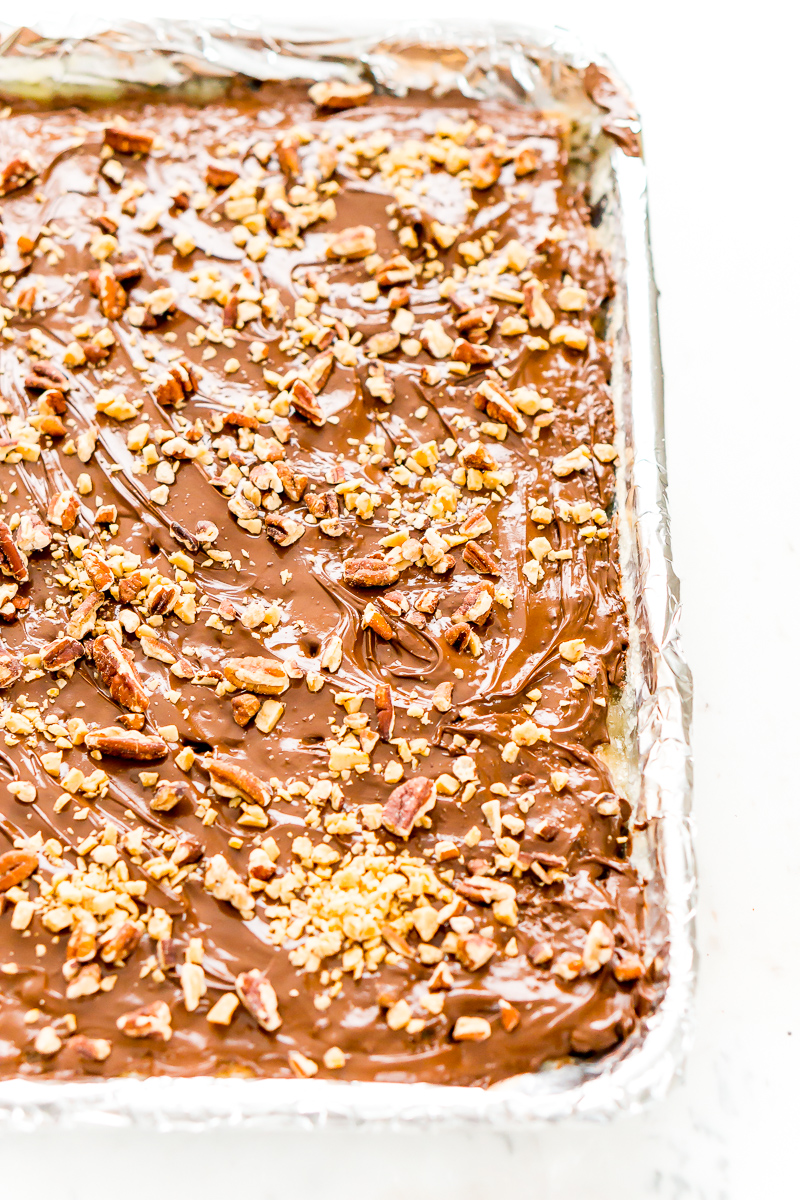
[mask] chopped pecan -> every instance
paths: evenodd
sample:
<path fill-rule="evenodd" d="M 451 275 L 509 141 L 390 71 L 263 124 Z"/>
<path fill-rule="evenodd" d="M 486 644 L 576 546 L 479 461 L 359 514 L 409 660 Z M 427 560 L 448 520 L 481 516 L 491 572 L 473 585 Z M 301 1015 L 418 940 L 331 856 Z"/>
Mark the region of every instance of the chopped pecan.
<path fill-rule="evenodd" d="M 478 388 L 473 397 L 473 401 L 477 409 L 485 412 L 493 420 L 502 422 L 518 433 L 524 433 L 526 429 L 526 424 L 508 396 L 498 384 L 486 378 Z"/>
<path fill-rule="evenodd" d="M 611 959 L 614 949 L 614 935 L 611 929 L 602 921 L 594 921 L 587 933 L 582 953 L 583 965 L 588 974 L 595 974 Z"/>
<path fill-rule="evenodd" d="M 298 152 L 299 140 L 296 134 L 287 134 L 278 140 L 276 147 L 276 153 L 281 171 L 290 179 L 298 177 L 302 171 Z"/>
<path fill-rule="evenodd" d="M 514 152 L 514 172 L 517 177 L 522 177 L 531 173 L 541 165 L 541 152 L 536 148 L 530 145 L 519 145 Z"/>
<path fill-rule="evenodd" d="M 277 235 L 284 234 L 292 234 L 294 230 L 294 226 L 292 221 L 286 211 L 275 204 L 270 204 L 267 208 L 265 214 L 266 223 L 271 232 Z"/>
<path fill-rule="evenodd" d="M 293 502 L 298 502 L 302 499 L 309 482 L 308 476 L 296 471 L 287 463 L 283 461 L 277 461 L 274 465 L 275 471 L 281 481 L 285 493 Z"/>
<path fill-rule="evenodd" d="M 450 645 L 457 651 L 470 651 L 475 645 L 475 635 L 466 622 L 458 621 L 453 623 L 445 630 L 444 635 L 446 641 Z"/>
<path fill-rule="evenodd" d="M 198 389 L 199 379 L 192 365 L 184 360 L 172 364 L 165 375 L 155 384 L 154 393 L 156 400 L 163 405 L 168 406 L 178 405 L 187 397 L 195 393 Z"/>
<path fill-rule="evenodd" d="M 47 521 L 65 531 L 72 529 L 75 525 L 80 508 L 80 500 L 75 492 L 64 490 L 56 493 L 49 501 L 47 511 Z"/>
<path fill-rule="evenodd" d="M 104 634 L 94 640 L 92 647 L 92 655 L 98 671 L 109 689 L 113 699 L 132 711 L 145 711 L 149 703 L 149 697 L 133 665 L 131 653 L 122 649 L 111 636 Z"/>
<path fill-rule="evenodd" d="M 379 736 L 383 742 L 390 742 L 393 733 L 395 717 L 391 689 L 390 685 L 382 683 L 376 685 L 374 701 L 377 714 L 377 724 Z"/>
<path fill-rule="evenodd" d="M 387 330 L 375 334 L 369 338 L 365 344 L 365 349 L 369 357 L 375 357 L 391 353 L 400 345 L 400 335 L 397 331 Z"/>
<path fill-rule="evenodd" d="M 463 547 L 462 553 L 464 562 L 479 573 L 500 576 L 500 571 L 497 562 L 480 544 L 474 541 L 469 541 Z"/>
<path fill-rule="evenodd" d="M 6 892 L 31 876 L 36 870 L 38 866 L 38 859 L 36 854 L 26 850 L 10 850 L 0 856 L 0 893 Z"/>
<path fill-rule="evenodd" d="M 612 968 L 614 976 L 618 982 L 628 982 L 641 978 L 644 973 L 644 965 L 640 957 L 636 954 L 619 950 L 615 953 Z M 0 884 L 0 890 L 2 890 L 2 884 Z"/>
<path fill-rule="evenodd" d="M 436 611 L 439 601 L 439 593 L 435 590 L 428 589 L 422 592 L 417 595 L 414 600 L 414 606 L 417 611 L 431 616 Z"/>
<path fill-rule="evenodd" d="M 282 547 L 287 547 L 298 541 L 305 531 L 302 523 L 287 516 L 281 516 L 269 513 L 264 518 L 264 530 L 268 537 Z"/>
<path fill-rule="evenodd" d="M 5 575 L 9 575 L 19 582 L 26 582 L 29 578 L 27 555 L 17 545 L 11 530 L 6 522 L 0 518 L 0 570 Z"/>
<path fill-rule="evenodd" d="M 311 492 L 305 496 L 305 503 L 310 513 L 319 520 L 339 517 L 339 502 L 337 493 L 332 490 L 329 490 L 321 493 Z"/>
<path fill-rule="evenodd" d="M 472 186 L 477 189 L 484 190 L 492 186 L 499 180 L 501 165 L 495 153 L 495 149 L 491 144 L 474 150 L 470 156 L 469 167 Z"/>
<path fill-rule="evenodd" d="M 231 658 L 223 664 L 225 678 L 238 687 L 262 695 L 282 694 L 289 685 L 289 677 L 282 661 L 262 656 Z"/>
<path fill-rule="evenodd" d="M 363 259 L 376 252 L 377 244 L 375 232 L 372 227 L 362 225 L 351 227 L 338 231 L 333 237 L 327 248 L 327 257 L 332 258 L 343 258 L 349 260 Z"/>
<path fill-rule="evenodd" d="M 150 807 L 153 811 L 170 812 L 183 800 L 190 801 L 197 799 L 193 786 L 185 781 L 160 780 L 156 787 L 154 795 L 150 802 Z"/>
<path fill-rule="evenodd" d="M 497 951 L 497 944 L 491 939 L 479 934 L 469 934 L 459 938 L 456 951 L 459 961 L 469 970 L 475 971 L 486 965 Z"/>
<path fill-rule="evenodd" d="M 146 585 L 145 577 L 138 571 L 134 571 L 129 575 L 122 578 L 119 584 L 119 597 L 121 602 L 126 604 L 133 602 L 138 595 Z"/>
<path fill-rule="evenodd" d="M 250 720 L 254 717 L 261 707 L 261 701 L 255 696 L 245 693 L 233 697 L 232 702 L 232 706 L 234 721 L 241 727 L 246 727 Z"/>
<path fill-rule="evenodd" d="M 174 581 L 166 581 L 158 584 L 148 592 L 145 605 L 148 612 L 152 615 L 166 615 L 173 611 L 182 594 L 180 585 Z"/>
<path fill-rule="evenodd" d="M 394 631 L 386 615 L 373 603 L 369 602 L 366 606 L 362 615 L 361 629 L 372 629 L 378 636 L 387 641 L 391 640 L 394 636 Z"/>
<path fill-rule="evenodd" d="M 392 791 L 383 808 L 381 820 L 384 827 L 390 832 L 407 840 L 416 825 L 425 814 L 433 808 L 436 802 L 435 786 L 433 780 L 425 777 L 416 777 L 402 783 Z"/>
<path fill-rule="evenodd" d="M 31 162 L 23 157 L 18 157 L 7 163 L 0 172 L 0 197 L 4 196 L 25 186 L 37 177 L 38 172 Z"/>
<path fill-rule="evenodd" d="M 474 341 L 476 335 L 480 338 L 484 337 L 491 329 L 499 313 L 499 305 L 482 305 L 469 309 L 458 317 L 454 323 L 459 332 L 469 337 L 470 341 Z"/>
<path fill-rule="evenodd" d="M 235 410 L 229 410 L 223 414 L 223 424 L 226 426 L 240 428 L 248 428 L 254 430 L 258 429 L 260 423 L 257 417 Z"/>
<path fill-rule="evenodd" d="M 138 945 L 142 935 L 141 929 L 130 920 L 126 920 L 108 930 L 99 940 L 100 957 L 103 962 L 120 964 L 130 956 Z"/>
<path fill-rule="evenodd" d="M 491 614 L 492 604 L 494 593 L 494 585 L 489 582 L 482 582 L 473 586 L 465 595 L 461 604 L 454 614 L 456 618 L 462 617 L 472 623 L 482 625 L 486 622 Z"/>
<path fill-rule="evenodd" d="M 451 356 L 453 360 L 466 363 L 470 365 L 485 366 L 493 361 L 495 352 L 491 347 L 473 344 L 472 342 L 458 339 L 455 344 Z"/>
<path fill-rule="evenodd" d="M 106 127 L 104 131 L 104 142 L 114 150 L 121 153 L 132 154 L 138 153 L 143 154 L 149 154 L 154 140 L 154 135 L 146 131 L 126 127 Z"/>
<path fill-rule="evenodd" d="M 324 426 L 326 419 L 322 409 L 311 387 L 301 379 L 296 379 L 292 385 L 290 392 L 291 401 L 296 413 L 317 427 Z"/>
<path fill-rule="evenodd" d="M 205 181 L 207 186 L 215 190 L 221 190 L 229 188 L 236 182 L 239 177 L 239 173 L 231 168 L 226 168 L 214 163 L 210 163 L 207 167 L 205 173 Z"/>
<path fill-rule="evenodd" d="M 333 110 L 339 110 L 348 109 L 363 104 L 373 94 L 374 88 L 368 83 L 359 83 L 351 84 L 335 79 L 317 82 L 309 88 L 309 97 L 318 107 Z"/>
<path fill-rule="evenodd" d="M 523 305 L 532 329 L 539 327 L 546 329 L 551 329 L 555 319 L 552 309 L 544 298 L 544 288 L 540 280 L 533 278 L 526 283 L 523 288 Z"/>
<path fill-rule="evenodd" d="M 488 904 L 499 901 L 516 899 L 516 890 L 512 885 L 486 876 L 475 875 L 468 879 L 459 880 L 454 887 L 458 894 L 475 903 Z"/>
<path fill-rule="evenodd" d="M 324 351 L 316 356 L 306 365 L 305 372 L 306 382 L 315 395 L 323 389 L 329 378 L 333 368 L 334 358 L 332 351 Z"/>
<path fill-rule="evenodd" d="M 97 921 L 93 916 L 87 914 L 80 918 L 74 926 L 67 943 L 66 952 L 66 959 L 79 963 L 89 962 L 95 957 L 97 950 Z"/>
<path fill-rule="evenodd" d="M 491 521 L 487 515 L 486 510 L 482 508 L 474 508 L 459 527 L 459 532 L 471 539 L 478 537 L 492 529 Z"/>
<path fill-rule="evenodd" d="M 109 320 L 118 320 L 124 313 L 128 303 L 128 295 L 124 288 L 117 278 L 115 273 L 107 263 L 94 272 L 90 272 L 89 281 L 92 292 L 97 295 L 102 314 Z"/>
<path fill-rule="evenodd" d="M 398 580 L 400 572 L 398 567 L 378 557 L 369 557 L 365 558 L 351 558 L 344 561 L 344 580 L 348 585 L 356 587 L 387 587 L 394 583 Z"/>
<path fill-rule="evenodd" d="M 69 380 L 60 369 L 47 362 L 38 362 L 32 369 L 25 379 L 25 387 L 31 390 L 46 392 L 53 390 L 64 393 L 70 390 Z"/>
<path fill-rule="evenodd" d="M 182 834 L 179 838 L 176 846 L 172 853 L 171 860 L 176 867 L 180 868 L 197 862 L 202 858 L 204 851 L 204 845 L 192 834 Z"/>
<path fill-rule="evenodd" d="M 124 1014 L 117 1019 L 116 1026 L 122 1033 L 131 1038 L 153 1038 L 166 1042 L 172 1037 L 171 1018 L 171 1013 L 168 1005 L 163 1001 L 157 1001 Z"/>
<path fill-rule="evenodd" d="M 518 1009 L 502 998 L 499 1002 L 501 1025 L 506 1032 L 512 1032 L 519 1024 L 521 1019 L 521 1015 Z"/>
<path fill-rule="evenodd" d="M 415 269 L 413 264 L 406 256 L 399 254 L 382 263 L 375 273 L 375 280 L 380 287 L 390 287 L 413 282 L 415 278 Z"/>
<path fill-rule="evenodd" d="M 94 627 L 97 610 L 102 606 L 106 598 L 105 593 L 93 591 L 88 594 L 73 611 L 65 627 L 66 635 L 79 641 L 85 637 Z"/>
<path fill-rule="evenodd" d="M 235 983 L 236 991 L 241 1002 L 265 1031 L 273 1032 L 279 1028 L 282 1023 L 282 1019 L 279 1013 L 277 995 L 267 976 L 266 972 L 253 969 L 237 976 Z"/>
<path fill-rule="evenodd" d="M 84 655 L 84 648 L 80 640 L 67 636 L 61 636 L 44 646 L 41 651 L 41 666 L 50 671 L 59 671 L 79 660 Z"/>
<path fill-rule="evenodd" d="M 112 726 L 88 732 L 85 736 L 85 745 L 88 750 L 95 750 L 110 756 L 143 761 L 150 761 L 164 756 L 168 751 L 168 745 L 160 736 L 153 734 L 146 734 L 133 730 L 118 729 Z"/>
<path fill-rule="evenodd" d="M 111 586 L 115 579 L 113 572 L 108 564 L 97 551 L 86 549 L 81 561 L 95 590 L 101 592 L 106 590 Z"/>
<path fill-rule="evenodd" d="M 0 651 L 0 690 L 11 687 L 22 675 L 24 671 L 24 665 L 21 659 L 16 657 L 5 651 Z"/>
<path fill-rule="evenodd" d="M 74 1049 L 80 1058 L 95 1062 L 104 1062 L 110 1055 L 112 1047 L 108 1040 L 100 1038 L 91 1038 L 84 1035 L 76 1035 L 69 1039 L 68 1046 Z"/>
<path fill-rule="evenodd" d="M 197 537 L 177 522 L 171 520 L 170 525 L 170 532 L 173 538 L 192 553 L 197 553 L 200 548 L 200 542 Z"/>
<path fill-rule="evenodd" d="M 207 754 L 198 757 L 195 763 L 208 773 L 213 783 L 246 796 L 265 807 L 269 805 L 272 795 L 269 785 L 231 759 L 224 759 Z"/>

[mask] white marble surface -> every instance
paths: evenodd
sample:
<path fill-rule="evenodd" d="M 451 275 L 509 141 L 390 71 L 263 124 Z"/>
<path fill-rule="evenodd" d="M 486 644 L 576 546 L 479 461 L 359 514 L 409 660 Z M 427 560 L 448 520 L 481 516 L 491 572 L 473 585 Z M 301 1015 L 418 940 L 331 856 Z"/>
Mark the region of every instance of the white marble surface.
<path fill-rule="evenodd" d="M 70 1200 L 109 1193 L 118 1199 L 207 1198 L 369 1200 L 480 1200 L 511 1192 L 529 1200 L 749 1200 L 800 1195 L 796 1162 L 800 1060 L 797 864 L 800 841 L 800 787 L 790 753 L 798 744 L 800 654 L 794 621 L 800 589 L 797 467 L 800 421 L 795 345 L 800 324 L 795 147 L 797 7 L 777 0 L 753 4 L 674 0 L 670 5 L 592 0 L 546 3 L 404 0 L 402 16 L 486 18 L 568 25 L 611 54 L 634 90 L 644 118 L 667 390 L 668 455 L 676 566 L 683 583 L 685 647 L 695 674 L 696 825 L 701 884 L 699 920 L 701 961 L 695 1043 L 684 1077 L 667 1100 L 646 1113 L 600 1126 L 572 1125 L 510 1136 L 325 1134 L 267 1136 L 244 1133 L 145 1135 L 116 1130 L 0 1137 L 0 1197 Z M 225 6 L 204 2 L 107 2 L 80 6 L 106 14 L 216 16 Z M 377 15 L 373 4 L 304 0 L 301 18 L 310 23 Z M 33 12 L 69 12 L 63 1 L 33 6 Z"/>

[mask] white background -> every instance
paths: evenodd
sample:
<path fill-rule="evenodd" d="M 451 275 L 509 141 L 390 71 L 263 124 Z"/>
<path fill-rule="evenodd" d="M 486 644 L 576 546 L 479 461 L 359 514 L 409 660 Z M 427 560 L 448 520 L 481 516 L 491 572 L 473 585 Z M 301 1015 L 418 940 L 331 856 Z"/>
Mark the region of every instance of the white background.
<path fill-rule="evenodd" d="M 792 2 L 572 0 L 565 2 L 402 0 L 399 8 L 349 0 L 305 0 L 295 7 L 259 6 L 277 19 L 329 24 L 338 20 L 454 17 L 565 25 L 610 54 L 632 89 L 643 116 L 666 383 L 668 454 L 675 562 L 682 582 L 684 644 L 695 678 L 696 824 L 701 887 L 699 918 L 701 961 L 695 1043 L 683 1083 L 650 1112 L 602 1126 L 575 1125 L 516 1135 L 270 1135 L 241 1133 L 144 1135 L 118 1130 L 0 1137 L 0 1198 L 76 1200 L 109 1194 L 119 1200 L 227 1197 L 250 1200 L 362 1200 L 479 1200 L 511 1194 L 529 1200 L 748 1200 L 800 1196 L 797 1166 L 800 962 L 797 895 L 800 804 L 797 770 L 800 659 L 795 626 L 800 601 L 798 471 L 800 436 L 797 353 L 798 331 L 797 6 Z M 221 3 L 110 0 L 80 8 L 102 16 L 231 16 Z M 27 16 L 70 16 L 71 4 L 34 4 Z M 17 19 L 12 4 L 5 3 L 2 20 Z"/>

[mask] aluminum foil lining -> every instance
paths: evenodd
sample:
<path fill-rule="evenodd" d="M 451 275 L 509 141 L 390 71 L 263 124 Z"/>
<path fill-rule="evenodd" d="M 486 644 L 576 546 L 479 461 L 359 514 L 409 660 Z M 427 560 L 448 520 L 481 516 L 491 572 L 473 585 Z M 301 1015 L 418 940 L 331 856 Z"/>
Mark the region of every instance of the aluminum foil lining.
<path fill-rule="evenodd" d="M 647 883 L 649 954 L 668 958 L 669 981 L 658 1008 L 634 1035 L 601 1059 L 514 1077 L 486 1089 L 433 1085 L 320 1080 L 128 1079 L 73 1082 L 17 1080 L 0 1082 L 0 1121 L 15 1128 L 110 1122 L 165 1129 L 252 1125 L 262 1128 L 301 1128 L 322 1124 L 421 1127 L 475 1123 L 498 1128 L 577 1116 L 597 1119 L 639 1107 L 663 1095 L 681 1067 L 688 1043 L 695 968 L 694 924 L 695 872 L 691 838 L 690 675 L 680 645 L 678 583 L 672 569 L 666 491 L 662 375 L 647 213 L 646 176 L 642 159 L 625 154 L 618 144 L 639 136 L 638 120 L 610 64 L 563 31 L 494 26 L 400 25 L 386 33 L 281 29 L 258 21 L 121 23 L 110 29 L 78 19 L 34 31 L 0 24 L 0 91 L 52 103 L 89 97 L 110 100 L 148 92 L 200 100 L 222 95 L 236 75 L 263 80 L 368 79 L 384 92 L 400 95 L 417 88 L 439 95 L 455 90 L 472 99 L 493 98 L 565 112 L 573 121 L 577 158 L 587 146 L 592 197 L 606 199 L 601 234 L 609 248 L 617 281 L 613 383 L 623 466 L 618 480 L 624 579 L 631 620 L 631 651 L 619 739 L 629 747 L 627 788 L 637 814 L 634 859 Z M 624 101 L 610 112 L 588 98 L 582 72 L 592 62 L 612 79 Z"/>

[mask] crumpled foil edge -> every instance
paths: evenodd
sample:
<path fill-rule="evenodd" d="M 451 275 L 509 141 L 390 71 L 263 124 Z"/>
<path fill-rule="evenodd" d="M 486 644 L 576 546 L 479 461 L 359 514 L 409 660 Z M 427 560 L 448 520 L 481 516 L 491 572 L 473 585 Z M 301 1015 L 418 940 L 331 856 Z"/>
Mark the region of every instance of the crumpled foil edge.
<path fill-rule="evenodd" d="M 71 1082 L 21 1079 L 0 1082 L 0 1126 L 26 1131 L 49 1123 L 72 1129 L 86 1124 L 200 1130 L 223 1126 L 293 1129 L 327 1126 L 407 1128 L 478 1125 L 500 1129 L 576 1116 L 595 1119 L 637 1109 L 663 1096 L 680 1071 L 689 1046 L 696 961 L 694 922 L 696 884 L 691 821 L 692 768 L 689 741 L 692 687 L 679 636 L 679 585 L 672 567 L 666 489 L 663 394 L 655 288 L 649 239 L 644 162 L 607 143 L 608 209 L 618 290 L 614 386 L 623 462 L 619 483 L 623 570 L 631 615 L 632 653 L 627 701 L 635 744 L 638 789 L 637 822 L 642 831 L 649 903 L 661 925 L 658 948 L 669 957 L 669 980 L 657 1008 L 637 1033 L 598 1060 L 518 1076 L 488 1088 L 321 1080 L 127 1079 Z M 0 91 L 51 101 L 82 94 L 113 99 L 157 88 L 159 98 L 176 89 L 219 89 L 235 75 L 263 79 L 371 78 L 381 89 L 399 93 L 423 86 L 441 94 L 453 88 L 472 98 L 498 98 L 565 110 L 596 142 L 607 117 L 581 87 L 582 70 L 598 63 L 627 96 L 611 64 L 565 31 L 529 29 L 505 25 L 399 24 L 387 32 L 284 29 L 262 21 L 119 23 L 112 29 L 79 17 L 38 26 L 37 31 L 0 24 Z M 638 137 L 638 120 L 633 109 L 621 124 Z"/>

